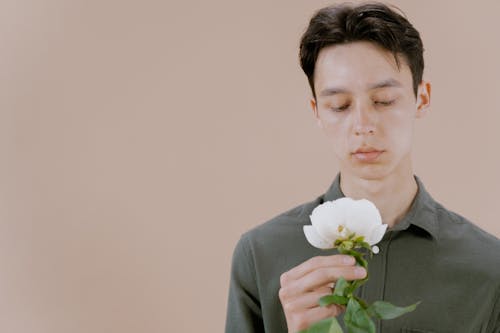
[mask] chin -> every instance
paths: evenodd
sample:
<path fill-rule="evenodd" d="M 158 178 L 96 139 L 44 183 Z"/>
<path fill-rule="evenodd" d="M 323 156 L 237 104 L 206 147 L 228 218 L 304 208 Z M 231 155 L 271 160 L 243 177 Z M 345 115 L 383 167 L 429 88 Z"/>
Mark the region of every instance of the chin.
<path fill-rule="evenodd" d="M 380 180 L 385 178 L 391 174 L 391 170 L 388 169 L 387 166 L 381 165 L 374 165 L 370 165 L 358 166 L 352 169 L 351 169 L 349 173 L 361 179 L 368 180 Z"/>

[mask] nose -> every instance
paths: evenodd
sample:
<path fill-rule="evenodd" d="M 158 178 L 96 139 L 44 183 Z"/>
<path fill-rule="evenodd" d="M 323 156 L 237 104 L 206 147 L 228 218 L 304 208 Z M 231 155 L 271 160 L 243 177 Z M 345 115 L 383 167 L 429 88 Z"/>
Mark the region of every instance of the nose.
<path fill-rule="evenodd" d="M 365 135 L 374 135 L 376 128 L 376 116 L 375 111 L 370 106 L 362 105 L 359 103 L 357 108 L 353 111 L 354 123 L 354 132 L 356 136 Z"/>

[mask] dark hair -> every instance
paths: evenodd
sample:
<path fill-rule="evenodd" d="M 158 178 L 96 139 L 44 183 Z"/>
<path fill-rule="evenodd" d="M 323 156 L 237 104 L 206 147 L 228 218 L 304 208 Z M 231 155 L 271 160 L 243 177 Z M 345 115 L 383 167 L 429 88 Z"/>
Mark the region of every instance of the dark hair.
<path fill-rule="evenodd" d="M 371 42 L 393 53 L 398 69 L 400 65 L 398 56 L 402 56 L 407 63 L 412 73 L 414 94 L 417 95 L 419 85 L 422 80 L 424 66 L 423 51 L 423 45 L 419 33 L 404 16 L 396 12 L 383 3 L 372 2 L 356 6 L 349 4 L 332 5 L 319 10 L 311 19 L 308 27 L 301 39 L 299 56 L 301 66 L 308 79 L 314 98 L 316 98 L 314 86 L 314 74 L 316 61 L 319 53 L 325 47 L 333 45 L 359 41 L 366 41 Z"/>

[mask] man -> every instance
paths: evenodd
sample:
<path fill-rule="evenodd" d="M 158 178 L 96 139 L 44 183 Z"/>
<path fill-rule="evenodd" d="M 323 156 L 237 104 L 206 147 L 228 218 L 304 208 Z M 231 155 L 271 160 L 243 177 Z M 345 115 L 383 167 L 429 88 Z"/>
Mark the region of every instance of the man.
<path fill-rule="evenodd" d="M 383 4 L 373 3 L 360 5 L 341 5 L 324 8 L 315 14 L 301 40 L 300 61 L 312 90 L 311 108 L 318 125 L 326 135 L 339 162 L 340 172 L 327 192 L 316 199 L 288 211 L 243 235 L 234 251 L 226 327 L 226 332 L 297 332 L 320 320 L 333 316 L 342 316 L 343 309 L 337 306 L 320 307 L 317 299 L 332 292 L 330 286 L 340 277 L 350 280 L 364 278 L 368 272 L 356 265 L 352 257 L 339 255 L 336 250 L 322 251 L 309 245 L 303 233 L 303 226 L 310 224 L 309 216 L 314 208 L 324 202 L 345 196 L 357 199 L 366 198 L 376 205 L 389 228 L 379 245 L 380 253 L 369 260 L 370 279 L 358 292 L 366 301 L 386 300 L 396 305 L 407 305 L 421 301 L 416 311 L 393 320 L 377 322 L 377 332 L 500 332 L 500 241 L 436 202 L 426 191 L 421 181 L 413 174 L 411 152 L 414 122 L 426 114 L 430 103 L 431 85 L 422 79 L 424 65 L 422 43 L 419 34 L 403 16 Z"/>

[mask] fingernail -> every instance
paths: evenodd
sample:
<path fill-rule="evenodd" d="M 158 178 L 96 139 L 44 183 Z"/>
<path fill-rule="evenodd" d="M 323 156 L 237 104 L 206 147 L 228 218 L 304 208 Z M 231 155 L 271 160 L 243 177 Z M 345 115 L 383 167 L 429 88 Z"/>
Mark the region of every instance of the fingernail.
<path fill-rule="evenodd" d="M 343 262 L 347 265 L 353 265 L 355 263 L 355 259 L 351 256 L 345 256 L 343 260 Z"/>
<path fill-rule="evenodd" d="M 356 276 L 362 278 L 366 276 L 366 270 L 362 267 L 356 267 L 354 272 Z"/>

